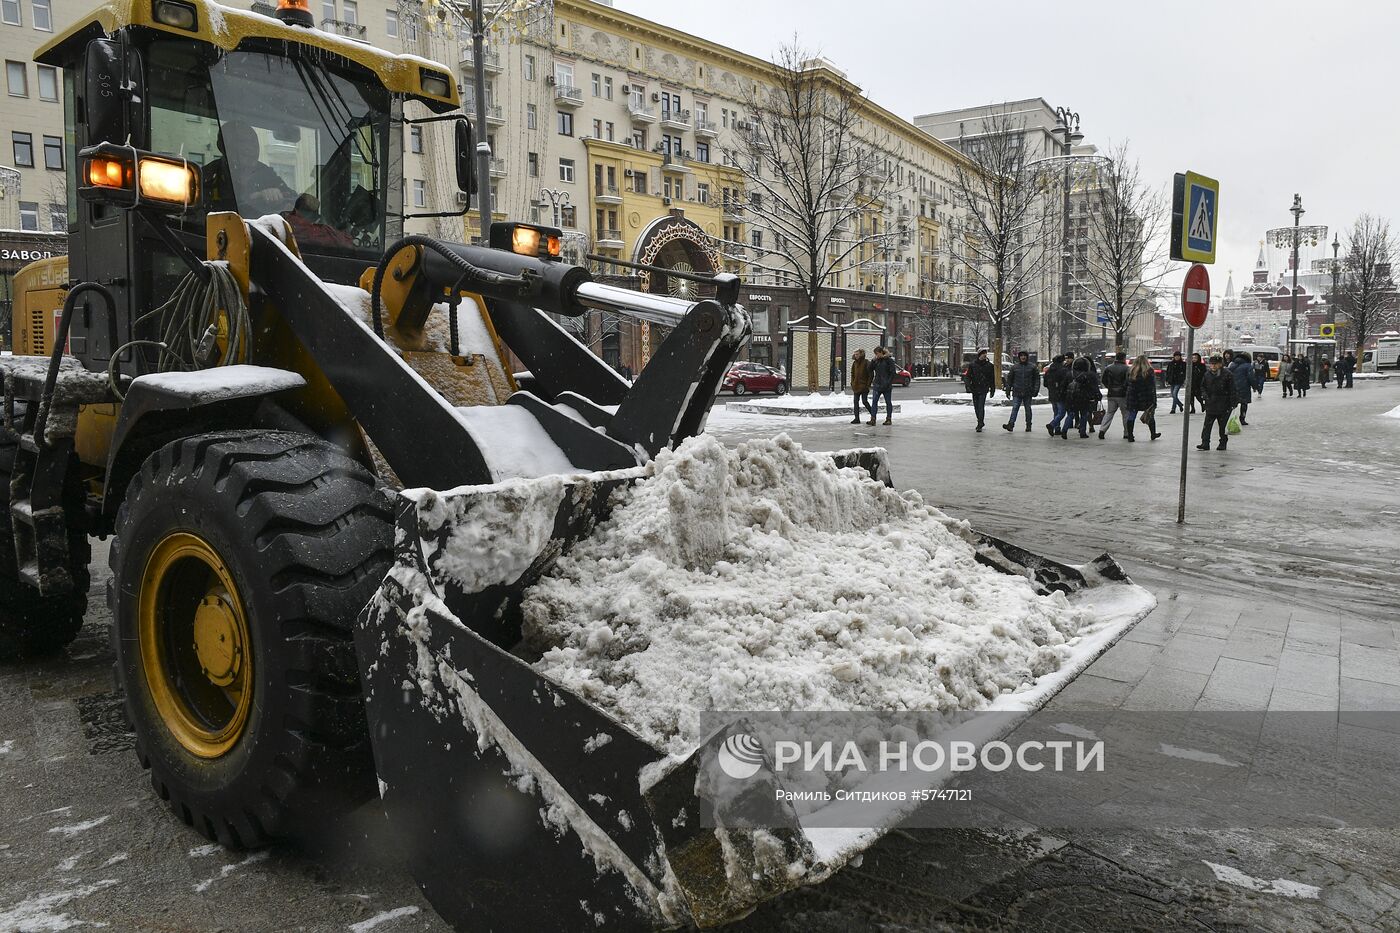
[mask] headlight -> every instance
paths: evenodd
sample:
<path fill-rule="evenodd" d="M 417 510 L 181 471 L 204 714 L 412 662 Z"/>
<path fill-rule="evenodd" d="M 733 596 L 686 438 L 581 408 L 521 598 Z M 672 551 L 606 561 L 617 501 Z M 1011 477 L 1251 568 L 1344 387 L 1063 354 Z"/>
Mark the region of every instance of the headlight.
<path fill-rule="evenodd" d="M 420 70 L 420 85 L 424 93 L 428 95 L 443 98 L 450 98 L 452 94 L 452 84 L 450 78 L 445 74 L 424 68 Z"/>
<path fill-rule="evenodd" d="M 143 203 L 168 209 L 184 209 L 199 200 L 199 169 L 194 164 L 144 153 L 133 148 L 104 143 L 79 152 L 81 166 L 79 195 L 87 200 L 130 208 Z"/>
<path fill-rule="evenodd" d="M 188 163 L 163 161 L 155 158 L 148 157 L 138 161 L 138 173 L 141 197 L 188 205 L 196 200 L 198 188 L 196 172 Z"/>

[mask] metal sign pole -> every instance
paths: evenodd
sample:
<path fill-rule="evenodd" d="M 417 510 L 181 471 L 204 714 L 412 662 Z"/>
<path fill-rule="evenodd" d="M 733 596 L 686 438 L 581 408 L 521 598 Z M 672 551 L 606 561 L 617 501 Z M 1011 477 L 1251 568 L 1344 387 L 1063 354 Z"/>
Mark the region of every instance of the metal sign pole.
<path fill-rule="evenodd" d="M 1184 524 L 1186 499 L 1187 463 L 1189 453 L 1190 431 L 1190 416 L 1194 395 L 1194 363 L 1193 365 L 1195 327 L 1188 327 L 1186 358 L 1187 369 L 1185 386 L 1186 406 L 1183 411 L 1183 429 L 1180 462 L 1179 497 L 1177 523 Z"/>

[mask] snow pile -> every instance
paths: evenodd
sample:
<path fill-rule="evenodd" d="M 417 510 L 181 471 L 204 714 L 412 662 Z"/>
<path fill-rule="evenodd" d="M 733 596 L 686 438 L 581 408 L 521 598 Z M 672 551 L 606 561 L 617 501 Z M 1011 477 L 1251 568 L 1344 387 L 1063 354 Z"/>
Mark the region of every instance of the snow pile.
<path fill-rule="evenodd" d="M 1400 419 L 1400 405 L 1383 414 L 1383 416 L 1393 418 Z"/>
<path fill-rule="evenodd" d="M 841 469 L 782 435 L 729 448 L 704 435 L 658 455 L 643 480 L 621 491 L 610 519 L 558 561 L 554 569 L 526 593 L 523 609 L 526 639 L 541 654 L 537 670 L 609 711 L 659 747 L 681 754 L 705 739 L 701 713 L 706 710 L 973 710 L 1060 667 L 1070 655 L 1078 633 L 1094 620 L 1059 594 L 1038 596 L 1028 581 L 976 563 L 969 527 L 924 504 L 917 493 L 897 493 L 855 469 Z"/>

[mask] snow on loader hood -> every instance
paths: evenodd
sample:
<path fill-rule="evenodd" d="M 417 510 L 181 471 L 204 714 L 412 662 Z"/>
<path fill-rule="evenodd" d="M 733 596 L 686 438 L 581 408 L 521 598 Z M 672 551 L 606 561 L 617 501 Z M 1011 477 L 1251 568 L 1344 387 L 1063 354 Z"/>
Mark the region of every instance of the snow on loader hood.
<path fill-rule="evenodd" d="M 719 922 L 787 889 L 822 880 L 893 826 L 837 831 L 803 825 L 794 838 L 753 830 L 702 830 L 692 805 L 708 791 L 694 763 L 716 734 L 714 711 L 931 711 L 1034 710 L 1156 605 L 1107 557 L 1075 569 L 981 534 L 910 493 L 891 489 L 883 452 L 810 453 L 785 435 L 729 447 L 703 434 L 635 469 L 404 494 L 394 568 L 356 631 L 373 735 L 436 735 L 434 759 L 405 764 L 418 746 L 374 747 L 387 811 L 412 812 L 433 829 L 447 805 L 431 795 L 454 790 L 443 769 L 475 770 L 461 785 L 489 778 L 535 801 L 544 835 L 530 844 L 558 845 L 591 867 L 578 879 L 532 855 L 510 870 L 537 874 L 559 891 L 589 891 L 587 913 L 619 926 L 634 904 L 662 924 Z M 450 920 L 453 876 L 424 891 Z M 490 910 L 474 900 L 460 910 Z"/>

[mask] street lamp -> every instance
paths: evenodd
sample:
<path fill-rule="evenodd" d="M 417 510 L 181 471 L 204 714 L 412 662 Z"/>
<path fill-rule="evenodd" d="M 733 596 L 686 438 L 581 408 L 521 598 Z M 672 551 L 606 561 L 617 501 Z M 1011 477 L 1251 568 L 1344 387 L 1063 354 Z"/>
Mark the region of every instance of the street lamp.
<path fill-rule="evenodd" d="M 1069 248 L 1070 230 L 1070 164 L 1067 160 L 1064 167 L 1063 194 L 1062 274 L 1059 316 L 1059 348 L 1062 353 L 1068 343 L 1069 321 L 1070 317 L 1071 257 Z M 1073 147 L 1081 143 L 1084 137 L 1080 129 L 1080 115 L 1066 108 L 1056 108 L 1057 121 L 1051 132 L 1053 137 L 1062 145 L 1062 155 L 1067 157 L 1072 154 Z"/>
<path fill-rule="evenodd" d="M 1297 284 L 1300 244 L 1305 243 L 1313 248 L 1325 241 L 1328 228 L 1324 225 L 1300 226 L 1300 218 L 1305 211 L 1299 194 L 1295 193 L 1293 204 L 1290 211 L 1295 219 L 1292 227 L 1275 228 L 1266 232 L 1272 246 L 1279 248 L 1291 248 L 1292 266 L 1292 280 L 1289 333 L 1290 351 L 1292 342 L 1298 339 L 1297 328 Z"/>
<path fill-rule="evenodd" d="M 1332 276 L 1332 293 L 1327 305 L 1326 323 L 1335 324 L 1336 319 L 1335 314 L 1336 304 L 1338 300 L 1339 286 L 1339 273 L 1340 269 L 1339 258 L 1339 252 L 1340 246 L 1339 235 L 1334 234 L 1334 240 L 1332 244 L 1333 254 L 1333 261 L 1331 270 Z"/>
<path fill-rule="evenodd" d="M 540 196 L 548 199 L 552 206 L 552 226 L 562 227 L 561 218 L 561 210 L 571 206 L 571 193 L 565 190 L 545 187 L 540 189 Z"/>

